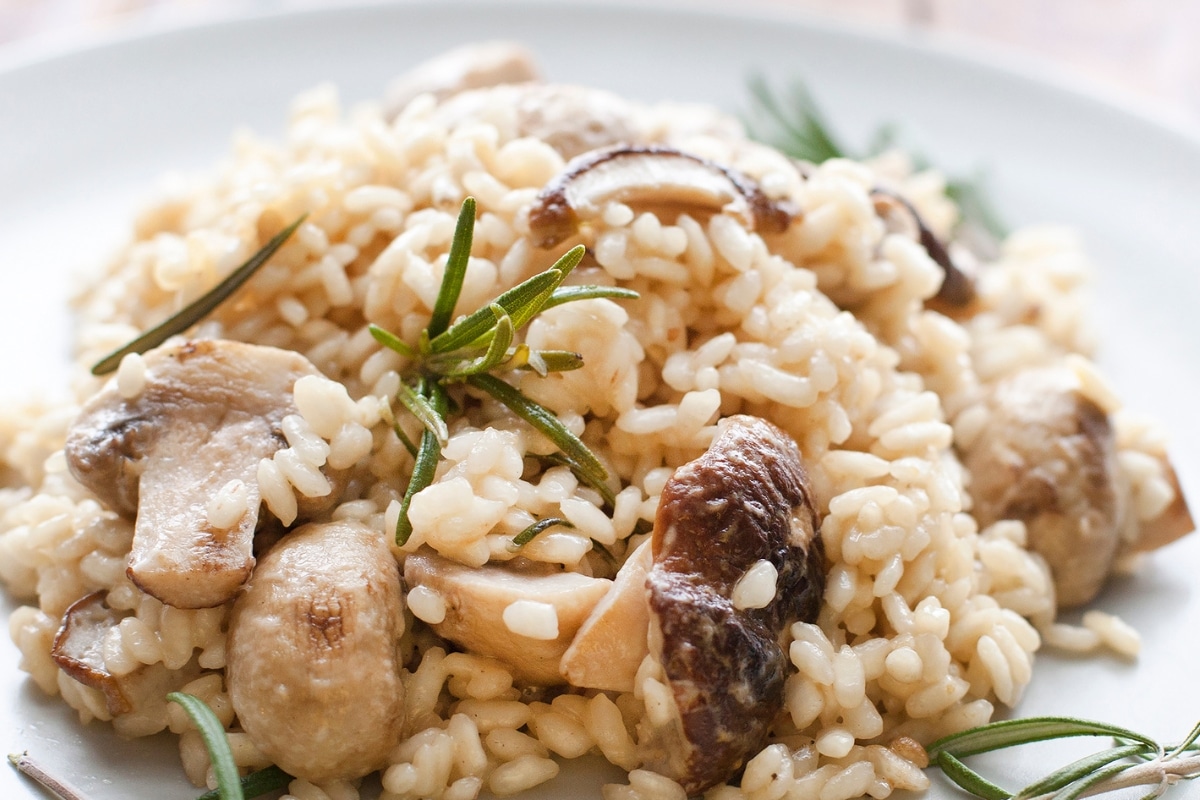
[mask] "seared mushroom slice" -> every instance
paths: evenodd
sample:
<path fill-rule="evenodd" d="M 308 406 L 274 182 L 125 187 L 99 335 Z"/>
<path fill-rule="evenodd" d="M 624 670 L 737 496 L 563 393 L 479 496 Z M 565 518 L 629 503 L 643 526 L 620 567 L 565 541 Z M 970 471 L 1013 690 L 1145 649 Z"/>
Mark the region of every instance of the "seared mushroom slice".
<path fill-rule="evenodd" d="M 297 412 L 292 399 L 292 385 L 302 376 L 320 374 L 302 355 L 289 351 L 229 341 L 206 340 L 153 350 L 145 355 L 145 382 L 137 396 L 124 398 L 114 381 L 89 400 L 70 429 L 64 450 L 72 474 L 116 511 L 137 518 L 127 574 L 137 586 L 171 606 L 183 608 L 212 607 L 231 599 L 253 568 L 252 541 L 259 514 L 258 463 L 285 445 L 280 426 L 284 416 Z M 235 480 L 244 486 L 246 510 L 228 529 L 217 528 L 208 520 L 207 501 Z M 336 500 L 335 491 L 318 503 Z"/>
<path fill-rule="evenodd" d="M 51 651 L 52 658 L 61 670 L 76 681 L 102 693 L 109 713 L 114 717 L 133 712 L 138 699 L 162 700 L 167 693 L 183 686 L 199 674 L 199 669 L 193 662 L 179 670 L 168 670 L 161 664 L 143 665 L 124 675 L 113 675 L 108 669 L 103 656 L 104 641 L 110 631 L 130 614 L 112 609 L 105 602 L 105 592 L 94 592 L 76 601 L 65 612 L 61 626 L 54 639 Z"/>
<path fill-rule="evenodd" d="M 612 581 L 562 571 L 551 565 L 519 559 L 503 564 L 490 564 L 476 568 L 463 565 L 424 549 L 405 557 L 404 576 L 410 591 L 421 586 L 439 595 L 445 606 L 445 619 L 431 626 L 437 634 L 468 651 L 502 660 L 509 666 L 517 680 L 530 685 L 546 686 L 564 683 L 558 668 L 564 652 L 591 611 L 608 591 Z M 528 619 L 553 621 L 553 629 L 522 625 Z"/>
<path fill-rule="evenodd" d="M 690 796 L 726 780 L 764 745 L 770 725 L 783 706 L 783 691 L 789 660 L 779 641 L 793 621 L 816 621 L 824 589 L 824 558 L 814 497 L 796 443 L 774 425 L 756 417 L 734 416 L 727 420 L 706 454 L 676 471 L 663 490 L 652 536 L 654 564 L 647 580 L 651 615 L 650 655 L 659 665 L 673 711 L 665 722 L 648 711 L 639 739 L 645 764 L 679 782 Z M 765 593 L 744 584 L 775 571 L 776 577 Z"/>
<path fill-rule="evenodd" d="M 230 617 L 226 674 L 231 701 L 241 725 L 264 754 L 286 772 L 314 783 L 356 779 L 383 766 L 403 734 L 405 692 L 401 677 L 400 639 L 404 631 L 404 599 L 398 566 L 382 535 L 356 521 L 305 525 L 286 536 L 262 558 Z"/>
<path fill-rule="evenodd" d="M 637 671 L 648 651 L 649 613 L 646 580 L 652 561 L 651 543 L 646 541 L 630 554 L 618 572 L 610 589 L 588 616 L 562 657 L 559 670 L 571 685 L 620 692 L 634 692 Z"/>
<path fill-rule="evenodd" d="M 384 104 L 387 116 L 391 118 L 400 112 L 409 102 L 420 94 L 429 93 L 441 100 L 463 91 L 499 85 L 534 81 L 540 77 L 532 52 L 520 44 L 504 41 L 492 41 L 465 45 L 453 49 L 419 64 L 393 80 L 386 90 Z"/>
<path fill-rule="evenodd" d="M 536 245 L 543 248 L 553 247 L 576 233 L 582 223 L 599 216 L 609 201 L 620 201 L 635 207 L 679 212 L 727 213 L 738 218 L 748 229 L 766 232 L 782 232 L 791 224 L 798 211 L 789 203 L 770 199 L 754 181 L 732 169 L 668 146 L 654 145 L 621 145 L 584 154 L 570 161 L 561 173 L 542 190 L 529 213 L 530 232 Z"/>
<path fill-rule="evenodd" d="M 971 305 L 976 296 L 975 282 L 973 277 L 959 266 L 951 256 L 948 248 L 933 232 L 909 200 L 896 192 L 877 186 L 871 193 L 876 212 L 886 220 L 897 215 L 897 211 L 901 210 L 910 217 L 916 229 L 917 239 L 933 261 L 942 268 L 944 275 L 943 281 L 937 293 L 927 301 L 927 305 L 936 310 L 949 314 L 961 312 Z"/>
<path fill-rule="evenodd" d="M 962 458 L 972 477 L 969 487 L 975 517 L 982 528 L 1004 518 L 1019 520 L 1026 524 L 1029 547 L 1046 559 L 1054 580 L 1059 607 L 1087 604 L 1099 592 L 1113 564 L 1126 511 L 1126 495 L 1121 485 L 1112 426 L 1106 412 L 1082 392 L 1072 372 L 1062 365 L 1021 370 L 995 384 L 987 400 L 988 422 Z"/>

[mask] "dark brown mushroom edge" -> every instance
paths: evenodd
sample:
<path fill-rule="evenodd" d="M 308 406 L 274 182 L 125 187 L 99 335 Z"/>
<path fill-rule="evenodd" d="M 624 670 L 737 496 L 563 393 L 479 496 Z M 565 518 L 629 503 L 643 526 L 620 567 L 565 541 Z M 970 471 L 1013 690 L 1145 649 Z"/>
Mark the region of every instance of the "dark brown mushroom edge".
<path fill-rule="evenodd" d="M 529 229 L 534 243 L 541 248 L 553 247 L 575 235 L 584 223 L 599 216 L 608 202 L 620 201 L 638 210 L 652 210 L 664 217 L 684 213 L 703 214 L 726 213 L 738 218 L 747 229 L 765 233 L 781 233 L 796 219 L 799 212 L 790 202 L 770 199 L 753 180 L 733 169 L 671 147 L 662 145 L 619 145 L 585 153 L 571 160 L 559 175 L 543 188 L 529 212 Z"/>
<path fill-rule="evenodd" d="M 793 621 L 816 621 L 822 599 L 825 575 L 824 555 L 811 487 L 795 442 L 773 425 L 756 417 L 736 416 L 726 420 L 706 454 L 677 470 L 663 490 L 653 532 L 653 563 L 647 579 L 650 611 L 650 667 L 644 666 L 641 687 L 648 711 L 638 735 L 643 760 L 650 768 L 676 779 L 691 796 L 727 780 L 765 745 L 769 727 L 781 709 L 789 660 L 780 642 Z"/>

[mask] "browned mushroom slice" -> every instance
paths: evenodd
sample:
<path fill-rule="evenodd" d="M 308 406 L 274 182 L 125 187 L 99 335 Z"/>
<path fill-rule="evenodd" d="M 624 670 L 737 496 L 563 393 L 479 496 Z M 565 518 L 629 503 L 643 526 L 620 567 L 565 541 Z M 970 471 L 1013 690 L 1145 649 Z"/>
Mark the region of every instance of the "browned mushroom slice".
<path fill-rule="evenodd" d="M 770 724 L 782 708 L 788 657 L 780 644 L 783 632 L 794 620 L 815 621 L 824 589 L 824 559 L 814 498 L 795 442 L 772 424 L 754 417 L 738 416 L 728 419 L 706 454 L 677 470 L 662 492 L 653 535 L 654 563 L 647 580 L 651 618 L 650 654 L 658 663 L 674 709 L 664 724 L 648 713 L 639 743 L 648 766 L 679 781 L 690 796 L 726 780 L 764 745 Z M 748 579 L 761 585 L 747 588 Z"/>
<path fill-rule="evenodd" d="M 563 683 L 558 664 L 585 619 L 611 586 L 613 581 L 564 572 L 554 566 L 520 559 L 504 564 L 491 564 L 477 568 L 465 566 L 424 549 L 405 558 L 404 577 L 410 591 L 419 586 L 437 594 L 445 605 L 445 619 L 430 625 L 440 636 L 471 652 L 504 660 L 518 681 L 533 685 L 555 685 Z"/>
<path fill-rule="evenodd" d="M 1162 547 L 1196 530 L 1196 525 L 1174 468 L 1164 454 L 1161 458 L 1163 472 L 1174 493 L 1174 498 L 1170 505 L 1160 514 L 1152 519 L 1142 521 L 1135 541 L 1130 545 L 1130 549 L 1136 552 L 1145 552 Z"/>
<path fill-rule="evenodd" d="M 972 304 L 976 296 L 975 282 L 972 276 L 961 268 L 952 257 L 947 247 L 928 226 L 911 202 L 901 195 L 881 187 L 876 187 L 871 192 L 877 214 L 886 219 L 901 209 L 910 217 L 916 229 L 917 239 L 933 261 L 942 268 L 944 275 L 943 281 L 937 293 L 926 304 L 936 310 L 951 314 L 962 311 Z"/>
<path fill-rule="evenodd" d="M 388 755 L 401 740 L 404 726 L 404 690 L 399 646 L 404 630 L 404 600 L 398 566 L 381 534 L 359 523 L 346 521 L 302 526 L 285 537 L 261 559 L 247 588 L 235 603 L 229 624 L 227 679 L 231 702 L 240 722 L 259 749 L 284 771 L 314 783 L 356 779 L 386 764 Z"/>
<path fill-rule="evenodd" d="M 770 199 L 754 181 L 732 169 L 667 146 L 651 145 L 621 145 L 583 154 L 567 164 L 563 172 L 541 191 L 529 214 L 530 231 L 536 245 L 543 248 L 552 247 L 575 234 L 582 223 L 600 216 L 609 201 L 620 201 L 635 207 L 676 212 L 726 213 L 737 217 L 748 229 L 766 232 L 781 232 L 790 225 L 797 213 L 790 203 Z"/>
<path fill-rule="evenodd" d="M 104 592 L 97 592 L 79 599 L 68 608 L 53 643 L 51 656 L 61 670 L 76 681 L 102 693 L 109 713 L 115 717 L 133 712 L 138 699 L 160 700 L 169 692 L 182 686 L 199 674 L 199 668 L 192 663 L 180 670 L 168 670 L 160 664 L 141 666 L 124 675 L 117 676 L 109 672 L 103 657 L 103 644 L 110 630 L 118 626 L 128 613 L 114 610 L 106 605 Z"/>
<path fill-rule="evenodd" d="M 997 383 L 988 399 L 988 423 L 964 454 L 963 460 L 972 477 L 969 488 L 975 516 L 981 527 L 1002 519 L 1018 519 L 1026 524 L 1029 548 L 1042 555 L 1051 569 L 1059 607 L 1077 606 L 1093 599 L 1105 582 L 1118 547 L 1126 500 L 1121 486 L 1112 426 L 1106 412 L 1082 392 L 1069 369 L 1053 366 L 1023 370 Z"/>
<path fill-rule="evenodd" d="M 384 106 L 388 117 L 394 117 L 413 99 L 421 94 L 430 93 L 440 100 L 466 90 L 538 80 L 539 75 L 535 60 L 528 49 L 514 42 L 494 41 L 466 45 L 453 49 L 420 64 L 393 80 L 385 94 Z"/>
<path fill-rule="evenodd" d="M 65 451 L 72 474 L 114 509 L 137 519 L 128 569 L 129 578 L 143 590 L 170 605 L 183 608 L 211 607 L 229 600 L 248 577 L 253 566 L 252 543 L 261 505 L 256 466 L 285 444 L 280 427 L 283 417 L 296 411 L 292 397 L 292 385 L 302 376 L 320 374 L 302 355 L 289 351 L 228 341 L 207 341 L 160 348 L 145 354 L 145 385 L 135 397 L 124 398 L 113 381 L 86 404 L 68 434 Z M 245 511 L 228 529 L 217 528 L 208 519 L 207 501 L 235 480 L 245 487 Z"/>

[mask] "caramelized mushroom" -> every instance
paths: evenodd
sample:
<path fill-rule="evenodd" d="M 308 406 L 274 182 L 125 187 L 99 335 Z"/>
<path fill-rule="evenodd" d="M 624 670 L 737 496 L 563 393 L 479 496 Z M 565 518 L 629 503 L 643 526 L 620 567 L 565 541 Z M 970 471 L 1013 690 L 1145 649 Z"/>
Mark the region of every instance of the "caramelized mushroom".
<path fill-rule="evenodd" d="M 124 675 L 114 675 L 108 670 L 103 655 L 104 642 L 109 632 L 130 614 L 112 609 L 105 603 L 105 592 L 96 592 L 82 598 L 71 605 L 64 615 L 62 624 L 54 639 L 51 656 L 61 670 L 76 681 L 102 693 L 109 713 L 115 717 L 133 712 L 139 699 L 149 698 L 161 702 L 167 693 L 183 686 L 199 674 L 199 669 L 193 662 L 178 670 L 167 670 L 162 664 L 142 665 Z M 165 726 L 165 711 L 161 724 Z"/>
<path fill-rule="evenodd" d="M 137 518 L 127 573 L 136 586 L 170 605 L 183 608 L 212 607 L 231 599 L 253 567 L 252 544 L 259 513 L 258 463 L 285 445 L 280 426 L 284 416 L 296 412 L 291 390 L 298 377 L 320 374 L 304 357 L 294 352 L 236 342 L 207 340 L 160 348 L 145 354 L 145 385 L 135 397 L 124 398 L 113 380 L 87 403 L 69 431 L 64 451 L 72 474 L 116 511 Z M 246 490 L 246 511 L 229 529 L 219 529 L 208 521 L 207 501 L 232 481 L 241 481 Z"/>
<path fill-rule="evenodd" d="M 652 768 L 677 780 L 691 796 L 727 779 L 764 745 L 770 724 L 782 708 L 788 657 L 780 643 L 784 631 L 796 620 L 814 621 L 819 611 L 824 585 L 824 558 L 814 497 L 795 442 L 772 424 L 754 417 L 738 416 L 728 419 L 707 453 L 676 471 L 662 492 L 653 534 L 653 565 L 647 580 L 651 615 L 650 654 L 660 667 L 670 719 L 648 712 L 640 738 L 643 760 Z M 750 571 L 777 575 L 763 602 L 738 603 L 735 590 Z"/>
<path fill-rule="evenodd" d="M 1060 608 L 1087 604 L 1099 592 L 1113 564 L 1126 511 L 1126 495 L 1121 485 L 1113 432 L 1107 413 L 1081 391 L 1070 370 L 1060 365 L 1022 370 L 997 383 L 987 400 L 988 423 L 964 454 L 964 463 L 972 476 L 969 491 L 973 499 L 975 516 L 982 527 L 1003 519 L 1018 519 L 1026 524 L 1029 547 L 1044 557 L 1050 567 Z"/>
<path fill-rule="evenodd" d="M 404 602 L 399 569 L 382 535 L 355 521 L 305 525 L 285 537 L 262 558 L 245 590 L 234 605 L 229 625 L 227 679 L 231 702 L 241 724 L 259 749 L 284 771 L 314 783 L 355 779 L 383 766 L 401 738 L 404 725 L 404 688 L 401 678 L 400 638 L 404 631 Z"/>
<path fill-rule="evenodd" d="M 530 232 L 536 245 L 543 248 L 552 247 L 575 234 L 581 224 L 600 215 L 609 201 L 620 201 L 638 208 L 650 208 L 680 212 L 726 213 L 735 216 L 749 229 L 767 232 L 781 232 L 789 226 L 797 212 L 789 203 L 769 199 L 756 183 L 732 169 L 667 146 L 653 145 L 622 145 L 583 154 L 567 164 L 563 172 L 542 190 L 529 213 Z"/>
<path fill-rule="evenodd" d="M 901 195 L 881 187 L 876 187 L 871 192 L 877 214 L 886 219 L 896 216 L 896 211 L 901 210 L 910 218 L 916 229 L 917 239 L 933 261 L 942 268 L 944 275 L 943 281 L 937 293 L 926 302 L 928 306 L 944 313 L 951 314 L 964 310 L 974 301 L 976 294 L 974 278 L 957 265 L 947 247 L 928 226 L 911 202 Z"/>
<path fill-rule="evenodd" d="M 441 100 L 467 90 L 538 80 L 539 75 L 535 60 L 528 49 L 514 42 L 494 41 L 466 45 L 453 49 L 420 64 L 393 80 L 386 90 L 384 103 L 388 117 L 395 117 L 413 98 L 428 92 Z"/>
<path fill-rule="evenodd" d="M 563 654 L 585 619 L 611 586 L 613 581 L 564 572 L 550 565 L 519 559 L 503 564 L 490 564 L 477 568 L 465 566 L 424 549 L 405 558 L 404 577 L 409 590 L 421 586 L 441 596 L 446 608 L 444 620 L 431 626 L 437 634 L 468 651 L 506 661 L 517 680 L 533 685 L 556 685 L 564 682 L 558 668 Z M 522 608 L 554 618 L 556 629 L 545 632 L 522 631 L 516 617 Z"/>

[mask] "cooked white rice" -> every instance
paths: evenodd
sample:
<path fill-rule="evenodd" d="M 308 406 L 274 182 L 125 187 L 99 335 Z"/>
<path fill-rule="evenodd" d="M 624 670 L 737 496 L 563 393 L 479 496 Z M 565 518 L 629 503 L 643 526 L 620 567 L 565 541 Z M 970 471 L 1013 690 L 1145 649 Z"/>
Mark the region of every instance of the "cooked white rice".
<path fill-rule="evenodd" d="M 595 254 L 585 279 L 637 289 L 639 301 L 592 300 L 553 308 L 528 326 L 529 345 L 579 351 L 587 366 L 576 372 L 519 378 L 520 390 L 556 411 L 618 477 L 620 489 L 612 512 L 566 468 L 535 466 L 554 446 L 495 402 L 476 403 L 454 421 L 436 481 L 411 503 L 413 534 L 396 559 L 424 546 L 472 567 L 512 558 L 508 540 L 536 519 L 558 515 L 574 524 L 539 535 L 521 555 L 585 574 L 612 575 L 599 546 L 619 562 L 640 542 L 639 523 L 653 523 L 659 494 L 672 471 L 705 451 L 720 418 L 741 412 L 768 418 L 796 439 L 814 482 L 828 562 L 825 602 L 817 621 L 792 625 L 786 643 L 793 668 L 770 744 L 750 761 L 738 783 L 709 791 L 713 799 L 793 797 L 839 800 L 927 788 L 919 743 L 990 720 L 996 706 L 1018 703 L 1043 636 L 1061 647 L 1137 653 L 1137 635 L 1118 620 L 1092 611 L 1080 629 L 1055 623 L 1054 590 L 1044 561 L 1027 550 L 1023 524 L 1004 520 L 982 530 L 971 515 L 956 447 L 969 445 L 983 423 L 980 389 L 1021 368 L 1074 355 L 1083 386 L 1117 421 L 1119 456 L 1139 518 L 1153 519 L 1174 500 L 1156 433 L 1124 412 L 1092 367 L 1080 296 L 1089 269 L 1073 236 L 1051 228 L 1017 231 L 979 275 L 978 309 L 958 320 L 925 308 L 943 272 L 908 234 L 889 232 L 868 194 L 882 184 L 907 196 L 937 233 L 947 237 L 958 214 L 936 172 L 915 172 L 899 153 L 866 164 L 837 160 L 803 168 L 738 134 L 736 122 L 707 109 L 630 105 L 645 137 L 735 168 L 804 211 L 786 233 L 763 236 L 725 214 L 664 220 L 614 201 L 574 240 L 540 251 L 528 239 L 528 210 L 539 190 L 564 167 L 564 157 L 540 140 L 518 136 L 509 103 L 484 93 L 469 116 L 442 115 L 431 96 L 418 97 L 392 122 L 374 105 L 343 111 L 333 88 L 324 85 L 297 98 L 282 142 L 241 134 L 219 168 L 156 200 L 136 220 L 132 240 L 79 295 L 77 405 L 103 384 L 85 373 L 95 360 L 205 291 L 302 212 L 306 222 L 240 296 L 202 323 L 194 336 L 234 339 L 301 351 L 327 376 L 299 380 L 293 392 L 299 412 L 282 423 L 288 446 L 259 464 L 257 478 L 266 507 L 286 525 L 297 517 L 298 501 L 330 491 L 323 464 L 354 475 L 329 517 L 360 520 L 390 538 L 413 460 L 392 431 L 388 406 L 399 385 L 402 358 L 376 344 L 365 327 L 374 322 L 412 342 L 428 322 L 461 199 L 476 196 L 480 211 L 461 309 L 473 310 L 581 241 Z M 16 477 L 0 494 L 0 576 L 12 594 L 29 600 L 9 621 L 25 669 L 45 692 L 60 695 L 84 720 L 112 718 L 101 696 L 59 671 L 48 652 L 67 605 L 98 590 L 112 609 L 132 612 L 104 641 L 103 662 L 115 676 L 152 664 L 197 675 L 182 688 L 206 701 L 230 729 L 235 759 L 247 770 L 270 763 L 239 728 L 223 680 L 228 607 L 180 611 L 139 591 L 124 574 L 133 523 L 107 509 L 71 477 L 60 451 L 77 406 L 4 408 L 0 422 L 0 456 Z M 635 693 L 570 690 L 556 696 L 522 691 L 503 662 L 452 650 L 425 626 L 446 616 L 445 598 L 426 588 L 410 593 L 405 738 L 382 773 L 383 798 L 473 798 L 482 790 L 510 796 L 552 778 L 563 760 L 594 752 L 629 772 L 628 783 L 605 787 L 604 798 L 683 798 L 679 784 L 639 767 L 636 723 L 655 712 L 663 684 L 645 669 Z M 142 737 L 168 727 L 179 735 L 184 770 L 197 785 L 214 784 L 200 740 L 181 710 L 149 695 L 111 722 L 123 734 Z M 552 640 L 559 630 L 553 607 L 520 601 L 504 611 L 514 634 Z M 246 508 L 245 486 L 229 484 L 207 501 L 208 518 L 219 530 L 234 526 Z M 738 607 L 757 608 L 774 594 L 775 571 L 763 568 L 738 585 Z M 297 779 L 287 795 L 300 800 L 354 800 L 359 789 L 344 781 L 318 787 Z M 141 357 L 130 356 L 115 375 L 122 396 L 137 396 L 146 377 Z"/>

